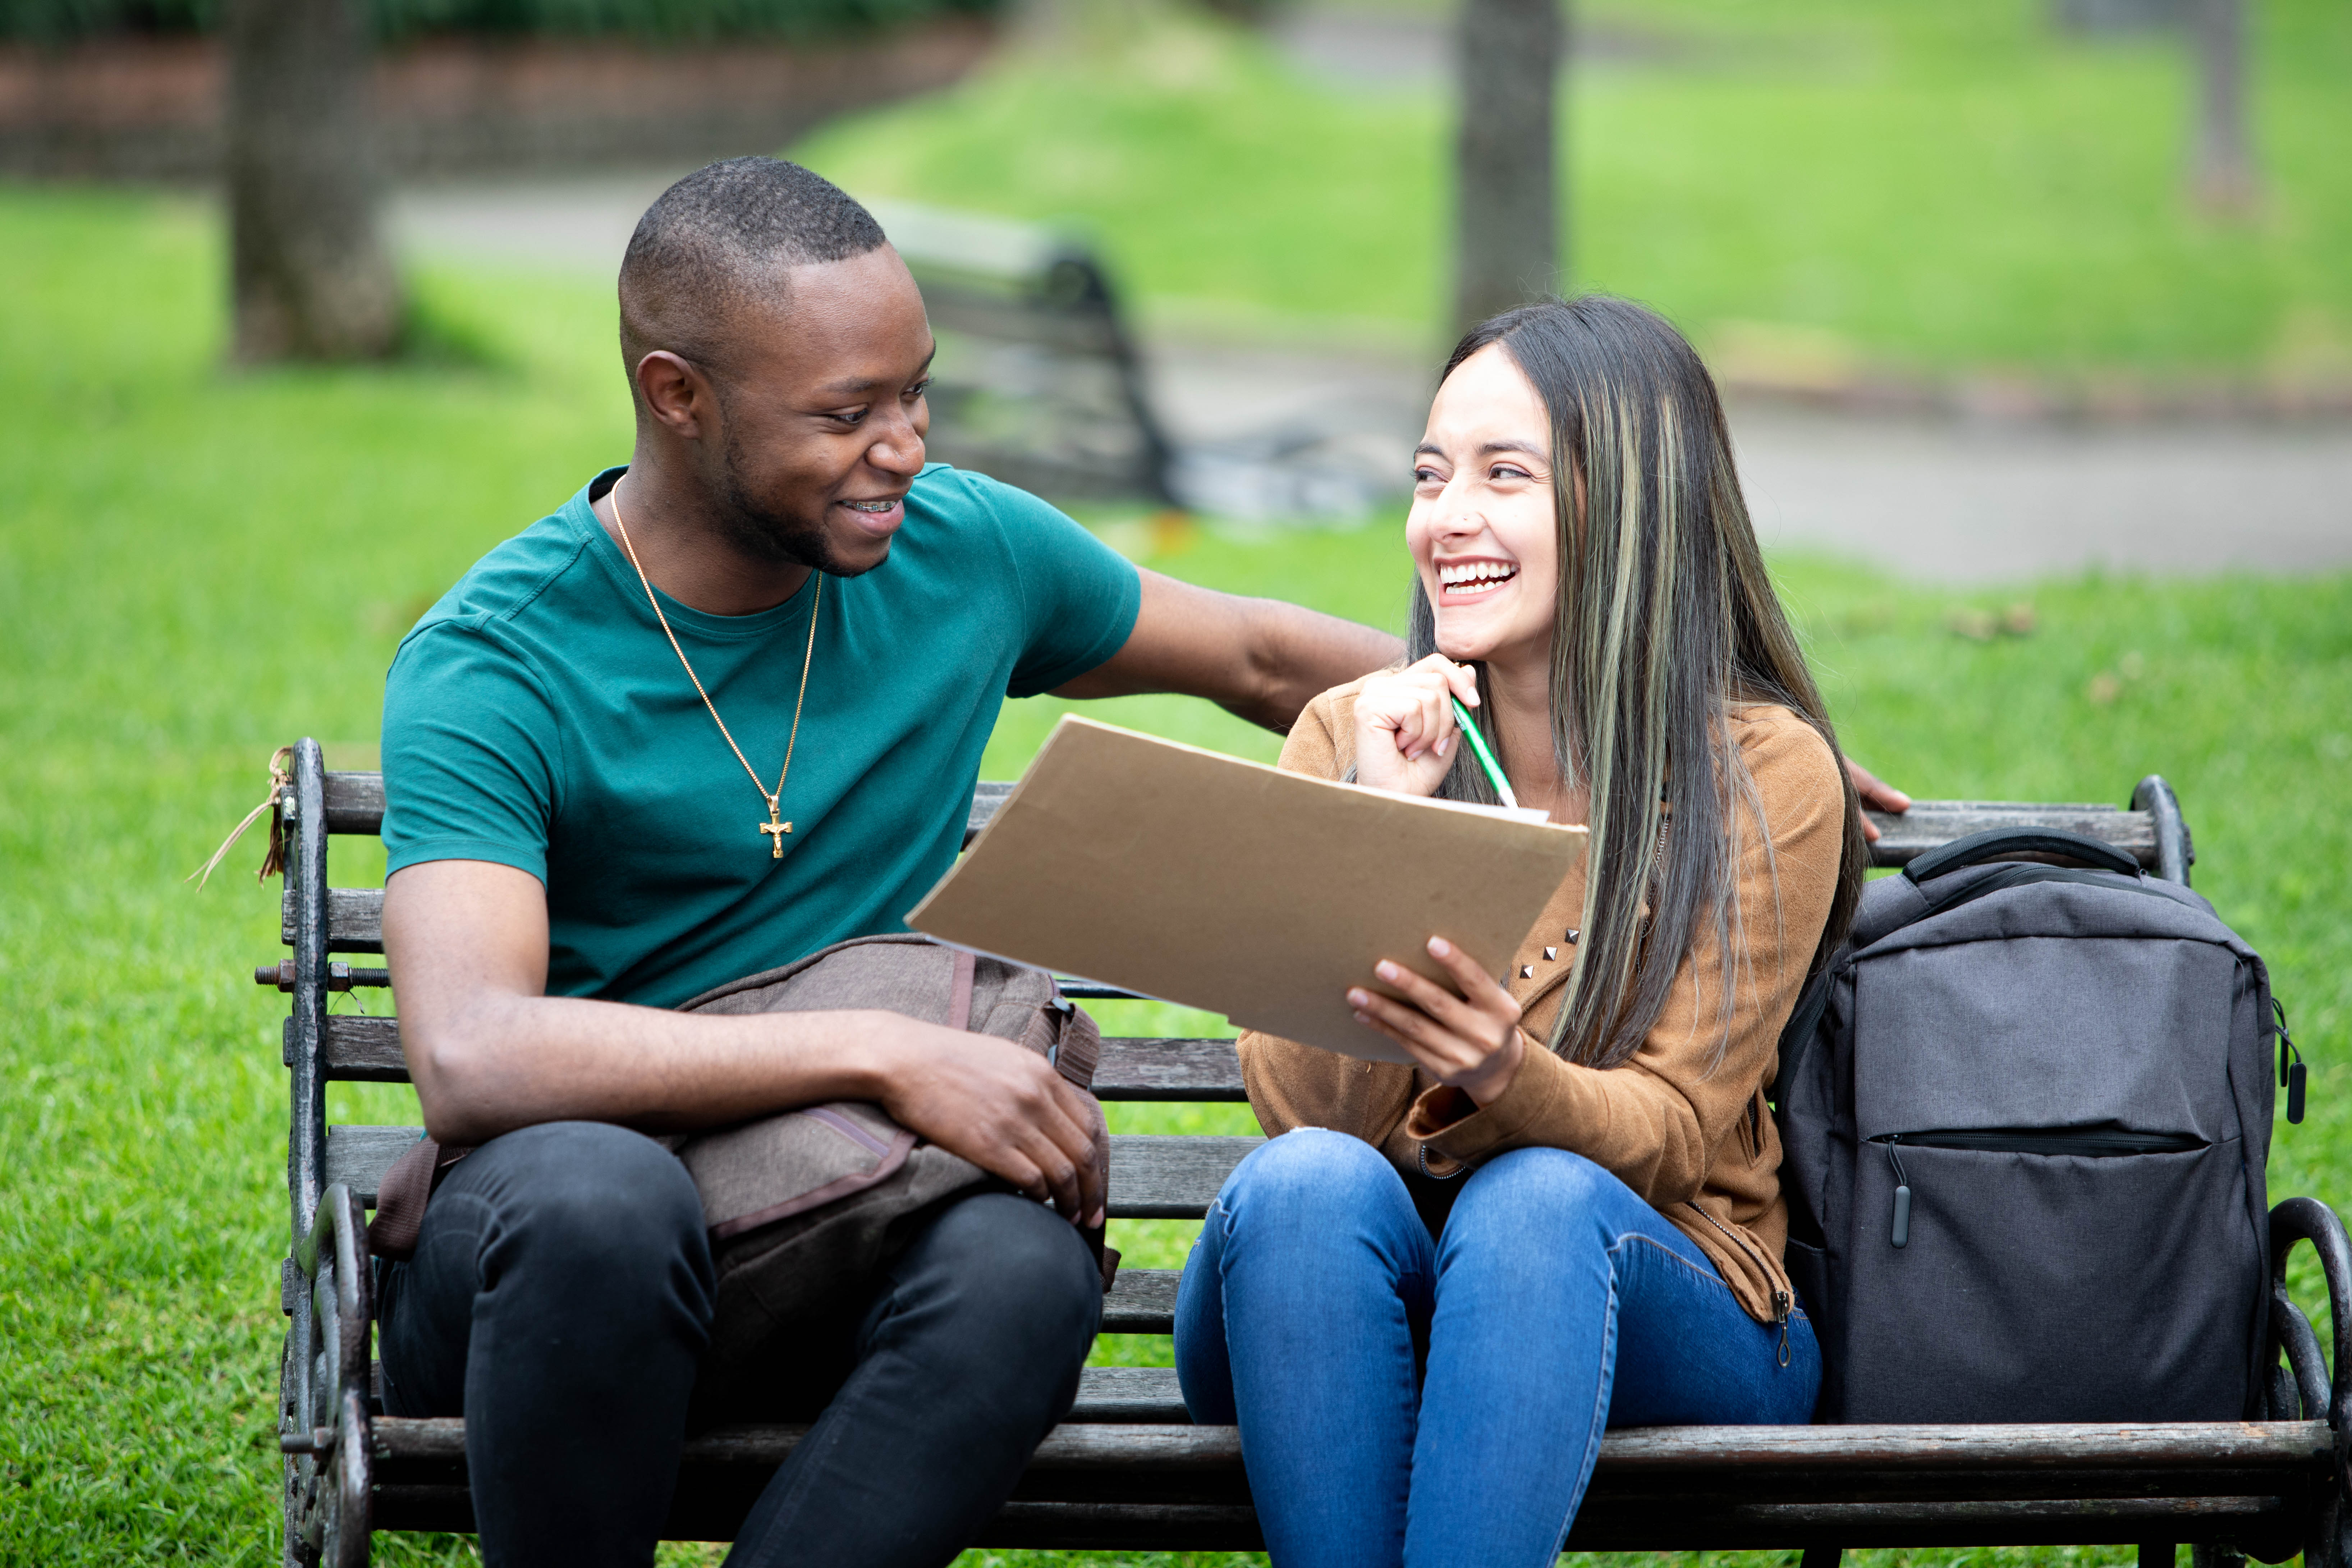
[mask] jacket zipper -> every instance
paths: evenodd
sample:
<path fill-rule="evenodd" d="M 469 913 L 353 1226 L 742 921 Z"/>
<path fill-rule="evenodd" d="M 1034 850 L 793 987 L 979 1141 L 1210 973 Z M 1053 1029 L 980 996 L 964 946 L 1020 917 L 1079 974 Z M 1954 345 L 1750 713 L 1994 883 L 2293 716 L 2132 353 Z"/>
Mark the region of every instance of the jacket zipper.
<path fill-rule="evenodd" d="M 1778 1364 L 1784 1368 L 1790 1364 L 1791 1353 L 1789 1329 L 1789 1321 L 1792 1306 L 1791 1293 L 1783 1288 L 1771 1291 L 1775 1320 L 1780 1334 L 1777 1353 Z M 1770 1280 L 1773 1275 L 1756 1250 L 1735 1233 L 1717 1220 L 1694 1201 L 1685 1200 L 1686 1205 L 1748 1257 Z"/>
<path fill-rule="evenodd" d="M 1867 1141 L 1885 1146 L 1895 1179 L 1890 1241 L 1895 1249 L 1907 1247 L 1912 1195 L 1897 1145 L 1969 1151 L 2100 1158 L 2184 1152 L 2207 1146 L 2206 1141 L 2193 1134 L 2137 1132 L 2121 1130 L 2028 1128 L 1933 1131 L 1883 1134 Z"/>

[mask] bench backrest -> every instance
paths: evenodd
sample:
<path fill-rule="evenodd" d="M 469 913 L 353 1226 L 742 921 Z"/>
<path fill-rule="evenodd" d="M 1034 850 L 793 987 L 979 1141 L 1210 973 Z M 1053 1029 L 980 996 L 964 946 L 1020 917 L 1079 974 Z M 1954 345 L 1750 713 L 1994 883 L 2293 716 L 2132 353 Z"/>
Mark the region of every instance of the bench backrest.
<path fill-rule="evenodd" d="M 289 838 L 281 932 L 293 960 L 256 973 L 293 995 L 284 1036 L 284 1061 L 292 1073 L 289 1160 L 290 1214 L 296 1237 L 307 1236 L 320 1192 L 341 1180 L 372 1202 L 377 1178 L 416 1136 L 415 1128 L 326 1127 L 323 1087 L 333 1080 L 407 1082 L 395 1017 L 328 1014 L 332 991 L 385 984 L 383 971 L 350 966 L 332 955 L 381 952 L 383 891 L 329 887 L 327 843 L 333 835 L 378 835 L 385 807 L 382 777 L 373 773 L 327 773 L 314 741 L 297 746 L 290 799 L 282 809 Z M 1953 838 L 1995 826 L 2063 827 L 2127 849 L 2153 873 L 2185 883 L 2194 853 L 2170 789 L 2153 774 L 2137 786 L 2131 806 L 1921 801 L 1902 817 L 1873 814 L 1883 837 L 1871 847 L 1874 865 L 1896 867 Z M 1259 1141 L 1255 1138 L 1129 1135 L 1114 1139 L 1109 1213 L 1119 1218 L 1199 1218 L 1233 1165 Z M 1238 1101 L 1246 1098 L 1230 1039 L 1111 1037 L 1105 1039 L 1096 1091 L 1106 1101 Z M 966 841 L 988 824 L 1012 786 L 983 783 L 973 793 Z M 1073 985 L 1073 994 L 1118 997 L 1126 994 L 1106 987 Z M 1155 1309 L 1136 1321 L 1165 1321 Z"/>

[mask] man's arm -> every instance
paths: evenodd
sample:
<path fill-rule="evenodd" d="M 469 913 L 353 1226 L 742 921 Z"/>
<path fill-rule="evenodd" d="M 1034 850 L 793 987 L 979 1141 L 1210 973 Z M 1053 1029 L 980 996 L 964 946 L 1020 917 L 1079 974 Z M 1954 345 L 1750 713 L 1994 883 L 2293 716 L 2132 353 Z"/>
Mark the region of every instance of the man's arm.
<path fill-rule="evenodd" d="M 1120 650 L 1105 663 L 1055 689 L 1056 696 L 1093 699 L 1151 692 L 1171 692 L 1202 697 L 1271 731 L 1286 731 L 1314 696 L 1395 661 L 1403 650 L 1400 639 L 1363 626 L 1283 602 L 1224 595 L 1146 570 L 1141 571 L 1141 601 L 1133 628 Z"/>
<path fill-rule="evenodd" d="M 1103 1201 L 1094 1108 L 1042 1058 L 1011 1041 L 949 1029 L 878 1009 L 715 1017 L 543 994 L 549 938 L 544 887 L 530 874 L 490 862 L 454 860 L 407 866 L 387 881 L 383 941 L 399 1006 L 403 1047 L 430 1132 L 441 1142 L 472 1145 L 523 1126 L 560 1120 L 604 1121 L 654 1132 L 693 1131 L 830 1100 L 874 1100 L 903 1125 L 1089 1224 L 1099 1223 Z"/>
<path fill-rule="evenodd" d="M 1911 803 L 1910 797 L 1901 790 L 1880 780 L 1851 758 L 1846 758 L 1845 765 L 1862 804 L 1866 807 L 1898 815 L 1906 812 Z M 1863 826 L 1865 840 L 1874 843 L 1882 836 L 1878 827 L 1865 816 Z"/>

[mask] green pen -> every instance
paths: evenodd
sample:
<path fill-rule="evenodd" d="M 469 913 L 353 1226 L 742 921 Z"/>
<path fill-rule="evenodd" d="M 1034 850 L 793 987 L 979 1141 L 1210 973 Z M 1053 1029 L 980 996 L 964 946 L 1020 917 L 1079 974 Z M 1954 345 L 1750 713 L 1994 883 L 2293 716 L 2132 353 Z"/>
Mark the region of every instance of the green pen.
<path fill-rule="evenodd" d="M 1517 809 L 1518 805 L 1512 788 L 1467 709 L 1458 696 L 1449 695 L 1460 731 L 1506 808 Z"/>

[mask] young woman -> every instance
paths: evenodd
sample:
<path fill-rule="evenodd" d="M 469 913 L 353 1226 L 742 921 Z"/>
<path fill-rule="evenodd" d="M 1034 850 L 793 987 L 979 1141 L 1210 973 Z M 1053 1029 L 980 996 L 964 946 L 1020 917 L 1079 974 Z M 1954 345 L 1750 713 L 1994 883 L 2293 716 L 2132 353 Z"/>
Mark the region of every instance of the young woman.
<path fill-rule="evenodd" d="M 1255 1034 L 1239 1044 L 1252 1103 L 1271 1139 L 1225 1183 L 1183 1274 L 1177 1311 L 1177 1365 L 1195 1418 L 1240 1426 L 1248 1479 L 1276 1568 L 1549 1564 L 1576 1510 L 1606 1425 L 1804 1423 L 1819 1391 L 1819 1350 L 1781 1262 L 1787 1224 L 1767 1090 L 1779 1036 L 1809 973 L 1850 921 L 1864 868 L 1862 817 L 1816 688 L 1772 589 L 1747 517 L 1714 384 L 1693 350 L 1660 318 L 1624 300 L 1595 297 L 1519 308 L 1471 331 L 1450 359 L 1418 453 L 1407 540 L 1416 571 L 1407 663 L 1318 697 L 1286 742 L 1281 765 L 1373 788 L 1472 801 L 1495 798 L 1454 727 L 1449 695 L 1473 708 L 1521 804 L 1591 827 L 1590 850 L 1503 973 L 1433 935 L 1427 945 L 1460 995 L 1385 962 L 1349 998 L 1361 1022 L 1404 1047 L 1413 1067 L 1378 1065 Z"/>

